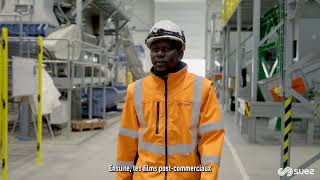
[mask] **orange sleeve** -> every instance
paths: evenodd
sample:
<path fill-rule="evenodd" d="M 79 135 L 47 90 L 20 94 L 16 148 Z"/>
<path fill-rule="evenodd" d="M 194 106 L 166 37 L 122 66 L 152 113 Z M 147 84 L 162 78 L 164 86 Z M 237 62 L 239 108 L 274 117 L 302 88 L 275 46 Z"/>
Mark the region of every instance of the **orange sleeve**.
<path fill-rule="evenodd" d="M 215 92 L 215 88 L 212 84 L 207 92 L 203 91 L 206 94 L 202 105 L 200 114 L 199 131 L 198 151 L 200 155 L 201 159 L 201 165 L 211 167 L 211 172 L 201 172 L 201 180 L 218 180 L 218 174 L 220 163 L 222 148 L 224 140 L 224 133 L 225 135 L 224 129 L 223 122 L 221 118 L 221 114 Z"/>
<path fill-rule="evenodd" d="M 134 89 L 134 83 L 131 83 L 127 89 L 126 99 L 123 108 L 121 119 L 121 124 L 119 130 L 117 145 L 117 161 L 115 166 L 127 166 L 132 167 L 136 158 L 138 149 L 138 121 L 134 106 L 134 99 L 133 95 Z M 132 173 L 125 171 L 116 172 L 116 180 L 132 180 Z"/>

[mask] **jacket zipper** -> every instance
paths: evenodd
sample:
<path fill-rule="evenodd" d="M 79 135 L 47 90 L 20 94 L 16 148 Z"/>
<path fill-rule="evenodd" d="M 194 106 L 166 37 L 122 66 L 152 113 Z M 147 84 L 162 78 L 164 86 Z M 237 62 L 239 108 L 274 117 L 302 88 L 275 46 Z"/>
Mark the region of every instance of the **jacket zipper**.
<path fill-rule="evenodd" d="M 167 131 L 167 127 L 168 123 L 167 120 L 168 116 L 167 112 L 168 114 L 167 98 L 168 98 L 167 95 L 167 79 L 169 78 L 165 77 L 164 79 L 165 85 L 165 169 L 168 165 L 168 149 L 167 144 L 168 146 L 168 140 L 167 135 L 168 137 Z M 167 180 L 167 171 L 165 171 L 165 180 Z"/>
<path fill-rule="evenodd" d="M 156 134 L 159 134 L 159 105 L 160 105 L 158 101 L 157 103 L 157 108 L 156 121 Z"/>

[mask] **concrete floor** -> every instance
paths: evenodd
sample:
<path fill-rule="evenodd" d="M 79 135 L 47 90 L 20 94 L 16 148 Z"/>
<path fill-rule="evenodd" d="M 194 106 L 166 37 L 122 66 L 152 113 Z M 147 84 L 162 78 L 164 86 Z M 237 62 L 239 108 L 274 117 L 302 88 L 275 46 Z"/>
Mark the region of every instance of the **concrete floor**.
<path fill-rule="evenodd" d="M 100 130 L 80 132 L 73 132 L 69 138 L 62 136 L 57 137 L 53 140 L 49 138 L 45 138 L 43 148 L 43 164 L 40 168 L 35 166 L 35 142 L 26 142 L 18 141 L 11 137 L 9 145 L 9 180 L 86 180 L 90 179 L 95 180 L 111 180 L 116 178 L 113 173 L 108 172 L 108 165 L 115 163 L 115 148 L 117 132 L 120 124 L 119 122 L 120 116 L 111 118 L 107 119 L 107 128 Z M 236 179 L 251 180 L 275 180 L 280 179 L 277 173 L 280 162 L 280 145 L 270 141 L 263 142 L 264 138 L 267 134 L 260 134 L 258 144 L 251 144 L 247 143 L 246 136 L 240 136 L 239 130 L 235 127 L 232 114 L 224 113 L 224 117 L 226 130 L 226 135 L 221 164 L 219 180 L 232 180 Z M 320 152 L 320 145 L 309 146 L 300 144 L 292 147 L 292 166 L 295 168 L 314 155 Z M 316 175 L 300 176 L 293 177 L 296 180 L 320 180 L 320 161 L 317 162 L 308 168 L 315 168 Z M 261 129 L 258 122 L 258 131 Z"/>

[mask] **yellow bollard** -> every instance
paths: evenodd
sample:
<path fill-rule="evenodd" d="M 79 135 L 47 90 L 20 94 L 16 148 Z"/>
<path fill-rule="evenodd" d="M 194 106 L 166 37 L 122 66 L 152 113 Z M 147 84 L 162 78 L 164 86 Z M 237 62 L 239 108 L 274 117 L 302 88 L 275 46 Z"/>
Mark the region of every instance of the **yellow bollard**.
<path fill-rule="evenodd" d="M 6 28 L 2 28 L 2 39 L 1 43 L 2 59 L 1 57 L 2 63 L 2 77 L 1 79 L 3 83 L 1 89 L 1 104 L 2 112 L 1 116 L 2 122 L 2 139 L 1 143 L 2 147 L 2 180 L 7 180 L 8 164 L 8 156 L 7 152 L 8 138 L 8 29 Z"/>
<path fill-rule="evenodd" d="M 39 36 L 38 41 L 38 99 L 38 107 L 37 126 L 38 131 L 37 144 L 36 164 L 37 166 L 41 166 L 42 162 L 42 158 L 41 154 L 42 150 L 42 69 L 43 51 L 43 37 Z"/>
<path fill-rule="evenodd" d="M 133 82 L 133 79 L 132 74 L 129 70 L 127 73 L 127 83 L 128 85 Z"/>

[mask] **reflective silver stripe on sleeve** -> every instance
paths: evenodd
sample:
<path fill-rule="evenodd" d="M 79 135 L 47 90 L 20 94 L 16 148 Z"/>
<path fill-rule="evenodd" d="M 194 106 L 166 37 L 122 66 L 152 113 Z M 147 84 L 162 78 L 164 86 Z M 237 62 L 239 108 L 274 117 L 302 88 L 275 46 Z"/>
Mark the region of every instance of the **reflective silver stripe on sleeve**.
<path fill-rule="evenodd" d="M 202 94 L 202 86 L 203 78 L 199 76 L 196 76 L 194 82 L 193 102 L 192 109 L 192 126 L 197 126 L 198 121 L 199 119 L 200 109 Z"/>
<path fill-rule="evenodd" d="M 135 110 L 137 114 L 139 123 L 141 124 L 141 129 L 139 133 L 138 146 L 139 149 L 145 149 L 152 152 L 157 153 L 161 152 L 162 150 L 156 146 L 152 144 L 144 142 L 143 141 L 143 136 L 146 130 L 146 125 L 143 114 L 142 103 L 142 93 L 143 79 L 142 79 L 135 81 L 134 94 L 134 104 Z"/>
<path fill-rule="evenodd" d="M 135 162 L 132 161 L 117 161 L 116 164 L 116 166 L 129 166 L 130 168 L 133 167 L 133 163 Z"/>
<path fill-rule="evenodd" d="M 141 80 L 137 80 L 134 85 L 134 104 L 135 108 L 138 118 L 139 123 L 144 127 L 145 127 L 145 123 L 143 115 L 142 104 L 142 87 L 143 79 L 139 79 Z"/>
<path fill-rule="evenodd" d="M 220 130 L 223 130 L 224 129 L 224 125 L 223 121 L 219 121 L 217 122 L 211 122 L 206 124 L 199 127 L 199 133 L 200 135 L 204 134 L 208 132 Z"/>
<path fill-rule="evenodd" d="M 192 144 L 194 147 L 193 151 L 195 149 L 198 143 L 197 132 L 197 126 L 199 119 L 200 115 L 200 111 L 202 94 L 203 78 L 199 76 L 195 76 L 194 85 L 193 99 L 192 110 L 192 129 L 191 127 L 192 135 Z"/>
<path fill-rule="evenodd" d="M 120 134 L 124 136 L 130 137 L 133 138 L 138 138 L 138 132 L 136 131 L 125 128 L 120 128 L 119 133 Z"/>
<path fill-rule="evenodd" d="M 204 156 L 202 157 L 201 158 L 201 164 L 204 165 L 210 163 L 214 163 L 218 165 L 219 167 L 220 165 L 220 157 L 218 156 Z"/>

